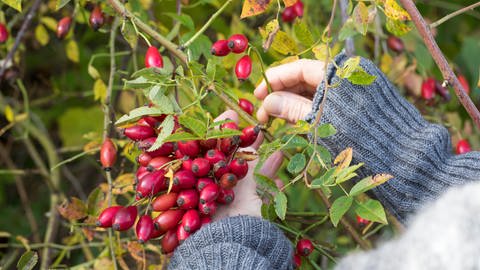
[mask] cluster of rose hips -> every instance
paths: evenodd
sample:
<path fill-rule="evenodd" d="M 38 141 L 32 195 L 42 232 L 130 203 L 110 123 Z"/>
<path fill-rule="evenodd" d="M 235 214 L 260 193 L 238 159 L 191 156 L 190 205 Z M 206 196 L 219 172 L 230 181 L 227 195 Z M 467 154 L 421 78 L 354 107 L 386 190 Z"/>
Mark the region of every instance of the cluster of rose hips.
<path fill-rule="evenodd" d="M 303 17 L 304 11 L 304 5 L 302 1 L 300 0 L 298 0 L 296 3 L 291 6 L 285 8 L 282 13 L 282 21 L 288 23 L 293 21 L 298 17 Z"/>
<path fill-rule="evenodd" d="M 228 40 L 218 40 L 212 45 L 211 50 L 211 54 L 215 56 L 225 56 L 232 52 L 238 54 L 245 52 L 248 46 L 248 39 L 244 35 L 240 34 L 235 34 L 230 36 Z M 237 61 L 235 69 L 235 73 L 238 79 L 242 81 L 247 79 L 250 75 L 252 68 L 252 61 L 249 55 L 247 54 L 241 58 Z"/>
<path fill-rule="evenodd" d="M 123 129 L 123 135 L 134 141 L 142 153 L 138 155 L 137 160 L 139 167 L 136 173 L 136 181 L 135 185 L 136 201 L 144 200 L 148 202 L 145 214 L 140 217 L 136 224 L 136 233 L 139 242 L 143 243 L 149 240 L 163 236 L 161 243 L 162 248 L 165 253 L 170 253 L 183 241 L 203 225 L 209 223 L 217 208 L 217 204 L 230 204 L 234 199 L 234 192 L 232 188 L 248 173 L 248 164 L 246 160 L 237 156 L 236 153 L 239 147 L 247 147 L 254 143 L 259 133 L 259 127 L 249 126 L 242 129 L 242 135 L 218 139 L 180 141 L 176 143 L 166 142 L 159 149 L 148 151 L 156 140 L 160 125 L 165 116 L 144 116 L 132 126 Z M 97 225 L 104 228 L 112 228 L 118 231 L 124 231 L 133 227 L 137 219 L 138 213 L 137 206 L 111 206 L 102 211 L 97 220 Z M 110 139 L 105 139 L 100 152 L 100 159 L 103 167 L 108 171 L 113 165 L 116 158 L 116 147 Z M 239 130 L 238 124 L 232 122 L 225 122 L 219 128 L 224 129 L 232 129 Z M 150 210 L 161 213 L 153 217 L 148 213 Z M 182 127 L 176 123 L 175 132 Z"/>
<path fill-rule="evenodd" d="M 294 264 L 297 269 L 301 266 L 301 256 L 305 257 L 309 256 L 312 252 L 314 247 L 313 246 L 312 242 L 308 239 L 303 238 L 305 239 L 300 239 L 297 243 L 296 248 L 296 252 L 294 255 Z"/>

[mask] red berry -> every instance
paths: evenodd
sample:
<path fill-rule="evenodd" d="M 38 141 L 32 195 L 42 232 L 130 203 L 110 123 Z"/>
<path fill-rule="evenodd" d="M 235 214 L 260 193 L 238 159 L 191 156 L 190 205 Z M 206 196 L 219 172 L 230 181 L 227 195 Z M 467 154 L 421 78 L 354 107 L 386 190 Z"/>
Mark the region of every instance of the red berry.
<path fill-rule="evenodd" d="M 147 176 L 146 174 L 142 179 L 140 179 L 136 187 L 137 197 L 142 198 L 149 196 L 153 196 L 155 195 L 162 190 L 165 190 L 168 186 L 167 181 L 165 181 L 165 176 L 164 178 L 165 173 L 163 170 L 160 170 L 149 173 Z"/>
<path fill-rule="evenodd" d="M 461 139 L 463 140 L 459 140 L 456 147 L 456 153 L 459 154 L 463 154 L 471 151 L 471 147 L 468 140 L 466 139 Z"/>
<path fill-rule="evenodd" d="M 296 15 L 297 16 L 301 18 L 302 16 L 303 18 L 304 10 L 304 6 L 303 2 L 299 0 L 300 1 L 298 1 L 292 6 L 294 11 Z"/>
<path fill-rule="evenodd" d="M 163 235 L 164 233 L 165 235 L 165 231 L 156 228 L 154 224 L 153 230 L 150 236 L 150 239 L 154 239 L 159 237 Z"/>
<path fill-rule="evenodd" d="M 198 211 L 193 209 L 189 209 L 184 215 L 182 219 L 181 225 L 184 229 L 187 232 L 192 233 L 199 229 L 201 225 L 201 223 L 200 216 Z"/>
<path fill-rule="evenodd" d="M 183 159 L 182 164 L 182 169 L 190 171 L 192 171 L 192 167 L 193 159 L 187 158 L 189 159 Z"/>
<path fill-rule="evenodd" d="M 136 160 L 140 166 L 148 166 L 148 165 L 152 158 L 149 154 L 144 152 L 145 153 L 142 153 L 138 156 L 137 156 Z"/>
<path fill-rule="evenodd" d="M 244 35 L 240 34 L 233 34 L 228 40 L 228 46 L 233 53 L 243 53 L 246 49 L 248 46 L 248 40 Z"/>
<path fill-rule="evenodd" d="M 226 173 L 220 178 L 219 185 L 224 189 L 230 189 L 234 187 L 237 184 L 238 180 L 238 179 L 235 174 L 231 173 Z"/>
<path fill-rule="evenodd" d="M 369 220 L 363 218 L 358 215 L 356 217 L 357 223 L 358 225 L 363 226 L 368 224 L 369 222 Z"/>
<path fill-rule="evenodd" d="M 128 137 L 130 139 L 134 141 L 144 140 L 150 137 L 156 136 L 155 135 L 155 130 L 152 128 L 148 126 L 142 126 L 136 125 L 124 129 L 124 135 Z"/>
<path fill-rule="evenodd" d="M 176 159 L 181 159 L 185 158 L 185 156 L 181 151 L 177 149 L 176 151 L 175 149 L 174 155 Z"/>
<path fill-rule="evenodd" d="M 96 5 L 92 11 L 90 15 L 89 22 L 93 30 L 95 30 L 95 31 L 102 27 L 105 21 L 104 13 L 103 13 L 101 8 L 100 5 Z"/>
<path fill-rule="evenodd" d="M 172 190 L 176 191 L 184 189 L 189 189 L 195 187 L 196 183 L 196 179 L 192 171 L 182 169 L 182 170 L 177 171 L 174 175 L 173 180 L 173 185 Z"/>
<path fill-rule="evenodd" d="M 213 165 L 222 160 L 225 160 L 225 154 L 219 150 L 215 149 L 209 149 L 205 154 L 205 159 L 212 165 Z"/>
<path fill-rule="evenodd" d="M 158 230 L 164 231 L 164 232 L 169 230 L 175 228 L 183 216 L 185 212 L 184 210 L 176 209 L 172 209 L 164 212 L 157 216 L 154 220 L 154 224 Z"/>
<path fill-rule="evenodd" d="M 209 139 L 207 140 L 202 140 L 199 142 L 200 146 L 203 150 L 207 150 L 215 148 L 217 145 L 217 139 Z"/>
<path fill-rule="evenodd" d="M 244 111 L 250 115 L 252 115 L 254 111 L 254 106 L 250 101 L 246 99 L 240 98 L 238 104 L 243 111 Z"/>
<path fill-rule="evenodd" d="M 233 159 L 229 165 L 229 168 L 232 173 L 236 175 L 239 180 L 245 177 L 248 172 L 248 164 L 244 159 L 240 158 L 235 158 L 237 159 Z"/>
<path fill-rule="evenodd" d="M 7 40 L 9 36 L 9 34 L 8 30 L 5 25 L 5 24 L 0 23 L 0 43 L 5 43 Z"/>
<path fill-rule="evenodd" d="M 220 145 L 220 149 L 224 154 L 228 156 L 229 155 L 236 149 L 240 142 L 240 138 L 239 136 L 235 136 L 233 137 L 225 138 L 221 139 Z"/>
<path fill-rule="evenodd" d="M 138 221 L 136 227 L 136 233 L 138 241 L 143 244 L 144 243 L 148 241 L 151 237 L 153 230 L 154 232 L 154 227 L 152 218 L 148 215 L 143 215 Z"/>
<path fill-rule="evenodd" d="M 229 172 L 229 168 L 225 161 L 222 160 L 218 162 L 213 166 L 213 170 L 215 178 L 219 179 L 225 174 Z"/>
<path fill-rule="evenodd" d="M 395 36 L 389 36 L 387 40 L 387 46 L 393 51 L 398 53 L 402 52 L 405 48 L 403 41 L 399 38 Z"/>
<path fill-rule="evenodd" d="M 159 121 L 156 117 L 150 116 L 145 116 L 143 117 L 137 121 L 137 125 L 140 125 L 149 126 L 155 129 L 158 127 Z"/>
<path fill-rule="evenodd" d="M 239 128 L 237 124 L 235 122 L 231 121 L 229 122 L 224 123 L 221 125 L 221 129 L 229 129 L 238 130 Z"/>
<path fill-rule="evenodd" d="M 172 159 L 168 157 L 164 157 L 160 156 L 151 159 L 147 167 L 149 171 L 153 171 L 157 170 L 164 169 L 165 165 L 170 162 L 172 161 Z"/>
<path fill-rule="evenodd" d="M 180 209 L 191 209 L 196 207 L 199 201 L 199 195 L 197 191 L 193 189 L 187 189 L 189 190 L 184 190 L 180 191 L 178 196 L 177 199 L 177 205 L 178 205 Z"/>
<path fill-rule="evenodd" d="M 261 129 L 257 126 L 247 126 L 249 127 L 245 127 L 242 131 L 242 135 L 240 135 L 240 146 L 243 147 L 247 147 L 253 144 L 257 138 L 260 130 Z"/>
<path fill-rule="evenodd" d="M 136 174 L 136 180 L 137 182 L 145 176 L 150 173 L 148 170 L 148 169 L 149 168 L 145 167 L 142 166 L 138 168 Z"/>
<path fill-rule="evenodd" d="M 251 58 L 247 55 L 246 55 L 241 58 L 240 58 L 236 64 L 235 69 L 235 73 L 238 79 L 238 80 L 242 81 L 246 80 L 250 76 L 252 69 L 252 63 Z"/>
<path fill-rule="evenodd" d="M 129 206 L 127 207 L 122 207 L 122 208 L 118 210 L 113 219 L 112 227 L 114 230 L 123 231 L 130 229 L 134 224 L 137 216 L 137 210 L 136 206 Z"/>
<path fill-rule="evenodd" d="M 209 216 L 213 216 L 215 214 L 217 207 L 217 205 L 215 201 L 209 201 L 211 202 L 201 203 L 198 205 L 199 209 L 199 212 L 203 215 Z"/>
<path fill-rule="evenodd" d="M 58 21 L 56 32 L 57 38 L 62 39 L 68 34 L 71 24 L 72 20 L 73 19 L 69 16 L 67 16 Z"/>
<path fill-rule="evenodd" d="M 115 146 L 115 145 L 110 138 L 106 138 L 103 143 L 100 152 L 100 160 L 103 167 L 106 171 L 109 171 L 114 164 L 116 160 L 117 156 L 117 150 Z"/>
<path fill-rule="evenodd" d="M 203 217 L 201 219 L 201 226 L 211 223 L 212 220 L 211 217 L 207 216 Z"/>
<path fill-rule="evenodd" d="M 176 232 L 177 238 L 180 244 L 187 239 L 190 235 L 190 233 L 185 230 L 183 226 L 179 225 L 181 226 L 177 226 L 177 230 Z"/>
<path fill-rule="evenodd" d="M 421 91 L 422 98 L 427 101 L 433 99 L 435 95 L 436 90 L 435 83 L 435 79 L 431 78 L 427 78 L 422 84 Z"/>
<path fill-rule="evenodd" d="M 217 196 L 216 202 L 223 204 L 227 204 L 232 203 L 235 197 L 234 192 L 232 189 L 226 189 L 222 188 L 219 193 L 218 198 Z"/>
<path fill-rule="evenodd" d="M 288 6 L 290 7 L 286 7 L 282 13 L 282 21 L 286 23 L 288 23 L 294 21 L 297 16 L 295 11 L 293 7 L 294 6 Z"/>
<path fill-rule="evenodd" d="M 105 228 L 111 227 L 113 222 L 113 219 L 117 212 L 122 208 L 124 207 L 120 206 L 112 206 L 103 210 L 99 216 L 96 222 L 96 226 L 102 227 Z"/>
<path fill-rule="evenodd" d="M 471 94 L 470 93 L 470 88 L 469 84 L 467 80 L 463 75 L 459 75 L 458 78 L 458 79 L 460 83 L 463 87 L 467 95 Z"/>
<path fill-rule="evenodd" d="M 166 232 L 165 236 L 163 237 L 161 241 L 161 245 L 163 252 L 167 254 L 168 253 L 173 252 L 175 249 L 179 244 L 178 239 L 176 233 L 176 228 L 175 228 Z"/>
<path fill-rule="evenodd" d="M 200 192 L 200 197 L 199 195 L 200 201 L 200 203 L 204 204 L 204 203 L 213 201 L 217 198 L 220 191 L 219 187 L 217 184 L 213 183 L 214 184 L 209 184 L 203 188 Z"/>
<path fill-rule="evenodd" d="M 293 259 L 294 263 L 294 267 L 297 268 L 299 268 L 301 266 L 302 262 L 301 258 L 298 254 L 294 254 L 294 258 Z"/>
<path fill-rule="evenodd" d="M 197 156 L 200 152 L 200 148 L 199 143 L 198 141 L 181 141 L 177 143 L 178 149 L 179 150 L 185 155 L 193 158 Z"/>
<path fill-rule="evenodd" d="M 153 151 L 149 151 L 146 153 L 148 153 L 153 157 L 164 156 L 168 156 L 173 153 L 174 148 L 174 144 L 171 142 L 168 142 L 164 143 L 157 149 Z"/>
<path fill-rule="evenodd" d="M 226 40 L 219 40 L 214 43 L 213 44 L 210 51 L 211 51 L 211 54 L 217 56 L 225 56 L 229 54 L 230 53 L 230 49 L 228 45 L 228 41 Z"/>
<path fill-rule="evenodd" d="M 199 192 L 202 191 L 203 188 L 207 185 L 213 183 L 215 183 L 213 179 L 209 178 L 199 178 L 197 182 L 197 183 L 196 187 Z"/>
<path fill-rule="evenodd" d="M 163 68 L 163 59 L 160 53 L 156 47 L 152 46 L 150 46 L 147 51 L 145 57 L 145 67 L 147 68 L 154 67 L 159 68 Z"/>
<path fill-rule="evenodd" d="M 175 206 L 176 206 L 177 196 L 178 198 L 178 193 L 170 192 L 172 193 L 166 193 L 158 196 L 152 203 L 152 207 L 153 211 L 157 211 L 160 212 L 166 211 L 171 208 Z"/>
<path fill-rule="evenodd" d="M 297 250 L 297 254 L 299 254 L 301 256 L 306 256 L 310 255 L 313 250 L 313 246 L 312 242 L 308 239 L 302 239 L 298 241 L 296 248 Z"/>
<path fill-rule="evenodd" d="M 451 97 L 449 92 L 447 88 L 443 87 L 441 83 L 439 81 L 435 81 L 435 88 L 438 94 L 442 97 L 444 101 L 449 101 Z"/>
<path fill-rule="evenodd" d="M 198 177 L 206 176 L 209 172 L 211 167 L 209 160 L 208 160 L 204 158 L 195 158 L 197 159 L 193 160 L 192 167 L 192 172 Z"/>

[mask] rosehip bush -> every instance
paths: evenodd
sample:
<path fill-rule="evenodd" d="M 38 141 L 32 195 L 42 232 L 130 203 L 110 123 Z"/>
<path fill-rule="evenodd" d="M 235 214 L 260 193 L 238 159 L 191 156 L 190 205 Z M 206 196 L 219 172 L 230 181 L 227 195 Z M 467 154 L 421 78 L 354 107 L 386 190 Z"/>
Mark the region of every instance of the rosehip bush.
<path fill-rule="evenodd" d="M 395 1 L 338 1 L 333 11 L 333 2 L 312 0 L 252 1 L 175 1 L 109 0 L 87 1 L 58 0 L 48 1 L 3 1 L 0 13 L 0 105 L 1 112 L 0 145 L 2 169 L 0 185 L 0 254 L 0 264 L 4 269 L 34 267 L 42 269 L 67 267 L 105 269 L 161 268 L 168 264 L 169 257 L 183 241 L 215 220 L 220 209 L 239 199 L 236 189 L 240 181 L 256 181 L 258 195 L 262 201 L 262 216 L 277 225 L 291 241 L 295 252 L 292 262 L 302 269 L 332 268 L 338 259 L 358 247 L 368 249 L 375 240 L 397 233 L 396 222 L 368 191 L 392 178 L 388 173 L 359 178 L 357 170 L 363 166 L 362 161 L 351 161 L 355 149 L 347 148 L 336 156 L 314 141 L 337 134 L 335 127 L 329 124 L 315 125 L 302 121 L 292 124 L 279 119 L 260 125 L 254 117 L 262 103 L 253 96 L 253 89 L 267 76 L 269 68 L 301 59 L 315 59 L 333 64 L 333 57 L 344 49 L 372 60 L 428 120 L 447 126 L 452 133 L 452 154 L 466 154 L 479 149 L 480 143 L 477 130 L 451 87 L 434 64 L 429 49 L 419 37 L 409 14 Z M 434 22 L 453 11 L 451 6 L 423 1 L 415 1 L 421 13 L 431 23 L 431 31 L 465 91 L 478 107 L 479 85 L 478 29 L 474 11 L 456 16 L 456 21 Z M 336 75 L 355 84 L 368 85 L 378 79 L 361 68 L 358 57 L 353 57 L 342 66 L 337 66 Z M 268 157 L 277 150 L 283 152 L 285 159 L 274 180 L 262 175 L 259 170 Z M 234 109 L 240 116 L 240 121 L 214 120 L 226 109 Z M 256 152 L 249 149 L 261 133 L 265 140 Z M 462 0 L 454 3 L 459 8 L 472 3 Z M 445 31 L 456 23 L 455 31 Z"/>

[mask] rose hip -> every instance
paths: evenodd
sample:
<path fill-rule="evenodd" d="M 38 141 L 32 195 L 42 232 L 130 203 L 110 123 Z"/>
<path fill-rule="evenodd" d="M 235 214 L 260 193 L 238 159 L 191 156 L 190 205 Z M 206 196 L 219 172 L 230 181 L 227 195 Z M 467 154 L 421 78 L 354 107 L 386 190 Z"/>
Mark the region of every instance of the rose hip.
<path fill-rule="evenodd" d="M 240 146 L 243 147 L 247 147 L 253 144 L 257 138 L 260 130 L 261 129 L 257 126 L 246 126 L 242 131 L 242 135 L 240 135 Z"/>
<path fill-rule="evenodd" d="M 163 211 L 161 212 L 166 211 L 171 208 L 175 206 L 176 206 L 177 196 L 178 198 L 178 193 L 170 192 L 172 193 L 166 193 L 158 196 L 152 203 L 152 207 L 153 211 L 157 211 L 158 212 Z"/>
<path fill-rule="evenodd" d="M 194 232 L 200 228 L 201 224 L 200 216 L 198 211 L 193 209 L 187 210 L 182 219 L 181 225 L 185 231 L 189 233 L 193 233 Z"/>
<path fill-rule="evenodd" d="M 153 157 L 164 156 L 168 156 L 173 153 L 174 148 L 174 144 L 171 142 L 165 142 L 167 143 L 163 143 L 158 149 L 151 151 L 146 151 Z"/>
<path fill-rule="evenodd" d="M 137 125 L 141 125 L 153 127 L 151 128 L 155 129 L 157 128 L 159 124 L 159 120 L 156 118 L 152 116 L 145 116 L 143 117 L 137 121 Z"/>
<path fill-rule="evenodd" d="M 104 141 L 101 148 L 100 153 L 100 160 L 103 167 L 106 171 L 109 171 L 114 164 L 116 160 L 117 154 L 117 150 L 114 144 L 111 139 L 107 137 Z"/>
<path fill-rule="evenodd" d="M 0 43 L 5 43 L 7 40 L 9 36 L 9 34 L 8 30 L 5 25 L 6 24 L 0 23 Z"/>
<path fill-rule="evenodd" d="M 192 171 L 192 167 L 193 159 L 187 158 L 189 159 L 185 159 L 185 157 L 182 162 L 182 169 L 190 171 Z"/>
<path fill-rule="evenodd" d="M 211 167 L 209 160 L 208 160 L 204 158 L 196 158 L 195 160 L 194 158 L 192 165 L 192 169 L 191 171 L 198 177 L 206 176 L 209 172 Z"/>
<path fill-rule="evenodd" d="M 250 115 L 252 115 L 254 111 L 254 106 L 249 100 L 242 98 L 240 98 L 238 102 L 239 107 L 244 111 Z"/>
<path fill-rule="evenodd" d="M 199 201 L 199 195 L 197 191 L 193 189 L 189 189 L 187 190 L 183 190 L 179 192 L 176 202 L 180 209 L 191 209 L 196 207 Z"/>
<path fill-rule="evenodd" d="M 199 195 L 200 203 L 205 204 L 203 203 L 214 201 L 218 196 L 220 190 L 218 185 L 214 183 L 213 184 L 209 184 L 202 189 L 202 191 L 200 191 L 200 197 Z"/>
<path fill-rule="evenodd" d="M 144 167 L 148 166 L 149 162 L 153 159 L 152 158 L 149 154 L 144 152 L 145 153 L 142 153 L 138 156 L 137 156 L 136 160 L 140 166 L 144 166 Z"/>
<path fill-rule="evenodd" d="M 179 244 L 178 239 L 176 233 L 176 228 L 175 228 L 166 232 L 165 236 L 163 237 L 161 241 L 161 245 L 163 252 L 167 254 L 173 252 L 175 249 Z"/>
<path fill-rule="evenodd" d="M 179 225 L 178 227 L 177 225 L 177 230 L 176 232 L 177 238 L 180 244 L 187 239 L 190 235 L 190 233 L 185 230 L 183 226 Z"/>
<path fill-rule="evenodd" d="M 247 55 L 246 55 L 241 58 L 240 58 L 236 64 L 235 69 L 235 73 L 238 80 L 242 81 L 246 80 L 250 76 L 252 69 L 252 63 L 251 58 Z"/>
<path fill-rule="evenodd" d="M 168 157 L 163 157 L 159 156 L 161 157 L 156 157 L 151 159 L 147 167 L 149 171 L 153 171 L 162 169 L 165 167 L 164 165 L 172 161 L 172 159 Z"/>
<path fill-rule="evenodd" d="M 248 172 L 248 164 L 244 159 L 240 158 L 236 158 L 231 161 L 229 165 L 230 172 L 231 172 L 236 175 L 239 180 L 244 178 Z"/>
<path fill-rule="evenodd" d="M 160 53 L 156 47 L 152 46 L 150 46 L 147 51 L 145 55 L 145 63 L 144 63 L 146 68 L 156 67 L 157 68 L 163 68 L 163 59 Z"/>
<path fill-rule="evenodd" d="M 465 139 L 461 139 L 463 140 L 459 140 L 456 147 L 456 153 L 459 154 L 463 154 L 471 151 L 471 147 L 469 141 Z"/>
<path fill-rule="evenodd" d="M 229 172 L 229 168 L 225 161 L 222 160 L 218 162 L 213 166 L 213 169 L 214 175 L 216 179 L 220 179 L 223 175 Z"/>
<path fill-rule="evenodd" d="M 201 218 L 201 226 L 211 223 L 212 220 L 211 217 L 207 216 L 205 216 Z"/>
<path fill-rule="evenodd" d="M 292 6 L 295 13 L 297 17 L 303 17 L 304 11 L 304 6 L 303 2 L 299 0 L 300 1 L 298 1 Z"/>
<path fill-rule="evenodd" d="M 233 137 L 225 138 L 221 139 L 220 145 L 220 149 L 224 154 L 228 156 L 229 155 L 236 149 L 240 142 L 240 138 L 239 136 L 235 136 Z"/>
<path fill-rule="evenodd" d="M 219 56 L 225 56 L 229 54 L 230 53 L 229 42 L 226 40 L 217 40 L 212 46 L 210 51 L 212 55 Z"/>
<path fill-rule="evenodd" d="M 197 186 L 196 186 L 198 191 L 200 192 L 206 185 L 213 183 L 215 183 L 213 179 L 209 178 L 199 178 L 197 182 Z"/>
<path fill-rule="evenodd" d="M 124 207 L 120 206 L 110 206 L 112 207 L 108 207 L 102 211 L 98 218 L 96 222 L 96 226 L 102 227 L 105 228 L 111 227 L 113 222 L 113 219 L 117 212 L 122 208 Z"/>
<path fill-rule="evenodd" d="M 215 214 L 217 207 L 217 205 L 215 201 L 209 201 L 211 202 L 201 203 L 198 205 L 199 209 L 199 212 L 203 215 L 209 216 L 213 216 Z"/>
<path fill-rule="evenodd" d="M 294 254 L 294 258 L 293 259 L 295 268 L 299 268 L 301 266 L 302 262 L 301 258 L 298 254 Z"/>
<path fill-rule="evenodd" d="M 239 128 L 237 124 L 235 122 L 231 121 L 225 123 L 220 126 L 222 130 L 223 129 L 229 129 L 238 130 Z"/>
<path fill-rule="evenodd" d="M 69 16 L 64 17 L 58 21 L 56 32 L 57 38 L 62 39 L 68 34 L 71 24 L 72 20 L 73 19 Z"/>
<path fill-rule="evenodd" d="M 235 174 L 231 173 L 225 173 L 220 179 L 219 184 L 221 188 L 226 189 L 230 189 L 234 187 L 237 184 L 238 180 Z"/>
<path fill-rule="evenodd" d="M 136 233 L 138 241 L 142 244 L 148 241 L 151 237 L 153 230 L 154 232 L 154 227 L 152 218 L 148 215 L 143 215 L 138 221 L 136 227 Z"/>
<path fill-rule="evenodd" d="M 294 6 L 289 6 L 284 9 L 282 13 L 282 21 L 288 23 L 294 21 L 297 16 L 295 11 L 293 7 Z"/>
<path fill-rule="evenodd" d="M 138 168 L 136 174 L 136 182 L 137 182 L 145 176 L 150 173 L 150 172 L 147 167 L 142 166 Z"/>
<path fill-rule="evenodd" d="M 402 52 L 405 48 L 403 41 L 399 38 L 395 36 L 389 36 L 387 40 L 387 46 L 393 51 L 397 53 L 398 53 Z"/>
<path fill-rule="evenodd" d="M 146 139 L 155 135 L 155 130 L 152 128 L 148 126 L 142 126 L 136 125 L 124 129 L 123 133 L 126 136 L 130 139 L 134 141 L 137 141 Z"/>
<path fill-rule="evenodd" d="M 228 46 L 233 53 L 243 53 L 246 49 L 248 46 L 248 40 L 244 35 L 240 34 L 233 34 L 228 40 Z"/>
<path fill-rule="evenodd" d="M 200 152 L 200 147 L 198 141 L 193 140 L 191 141 L 181 141 L 177 143 L 178 149 L 179 150 L 185 155 L 194 158 L 192 157 L 196 157 Z"/>
<path fill-rule="evenodd" d="M 303 239 L 299 240 L 296 246 L 297 254 L 299 254 L 301 256 L 306 256 L 310 255 L 313 250 L 313 246 L 312 242 L 308 239 Z"/>
<path fill-rule="evenodd" d="M 212 166 L 218 162 L 226 159 L 225 154 L 219 150 L 215 149 L 211 149 L 207 151 L 205 155 L 205 159 L 207 159 Z"/>
<path fill-rule="evenodd" d="M 217 139 L 210 139 L 206 140 L 201 140 L 199 143 L 201 148 L 206 151 L 210 149 L 212 149 L 216 147 L 217 145 Z"/>
<path fill-rule="evenodd" d="M 194 175 L 191 171 L 185 170 L 181 170 L 177 171 L 174 175 L 173 180 L 173 186 L 172 190 L 179 191 L 177 190 L 188 189 L 195 187 L 196 183 L 196 179 Z"/>
<path fill-rule="evenodd" d="M 126 207 L 122 207 L 122 208 L 118 210 L 113 219 L 112 226 L 113 229 L 119 231 L 124 231 L 129 229 L 134 225 L 137 215 L 137 210 L 136 206 L 130 206 Z"/>
<path fill-rule="evenodd" d="M 218 196 L 216 202 L 223 204 L 228 204 L 232 202 L 233 202 L 235 195 L 234 196 L 234 191 L 231 189 L 227 189 L 221 188 Z"/>
<path fill-rule="evenodd" d="M 369 222 L 369 220 L 363 218 L 358 215 L 356 217 L 357 223 L 358 225 L 363 226 L 368 224 Z"/>
<path fill-rule="evenodd" d="M 423 99 L 428 101 L 434 98 L 436 89 L 435 84 L 435 79 L 431 78 L 427 78 L 422 84 L 421 89 L 421 94 Z"/>
<path fill-rule="evenodd" d="M 175 228 L 180 221 L 186 211 L 179 209 L 172 209 L 164 212 L 157 216 L 153 221 L 156 228 L 164 232 L 169 230 Z"/>
<path fill-rule="evenodd" d="M 100 6 L 101 5 L 96 5 L 93 9 L 90 15 L 89 22 L 93 30 L 95 31 L 102 27 L 105 21 L 105 17 Z"/>
<path fill-rule="evenodd" d="M 162 170 L 158 170 L 160 171 L 156 171 L 152 172 L 140 179 L 136 187 L 137 197 L 142 198 L 155 195 L 162 190 L 165 190 L 168 186 L 164 176 L 165 174 L 166 173 Z"/>

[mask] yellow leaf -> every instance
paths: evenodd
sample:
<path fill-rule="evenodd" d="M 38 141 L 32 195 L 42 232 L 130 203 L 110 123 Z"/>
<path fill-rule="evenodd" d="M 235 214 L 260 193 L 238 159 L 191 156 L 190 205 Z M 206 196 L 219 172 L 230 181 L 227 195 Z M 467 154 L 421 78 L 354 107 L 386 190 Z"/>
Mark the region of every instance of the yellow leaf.
<path fill-rule="evenodd" d="M 68 59 L 72 61 L 73 62 L 78 63 L 79 61 L 79 49 L 77 43 L 73 40 L 69 40 L 66 45 L 66 52 Z"/>
<path fill-rule="evenodd" d="M 171 189 L 173 185 L 174 172 L 170 167 L 168 171 L 165 175 L 165 177 L 169 179 L 169 184 L 167 193 L 170 193 Z"/>
<path fill-rule="evenodd" d="M 318 45 L 311 49 L 314 54 L 316 59 L 321 60 L 325 60 L 327 56 L 327 48 L 326 44 L 322 44 Z"/>
<path fill-rule="evenodd" d="M 381 173 L 376 175 L 372 177 L 372 183 L 374 183 L 376 187 L 377 186 L 384 183 L 393 178 L 393 176 L 389 174 L 385 173 Z"/>
<path fill-rule="evenodd" d="M 104 80 L 98 79 L 97 79 L 94 84 L 93 90 L 94 94 L 94 100 L 99 100 L 103 103 L 104 99 L 105 101 L 107 91 L 107 87 L 103 81 Z"/>
<path fill-rule="evenodd" d="M 90 64 L 90 66 L 89 64 L 87 70 L 89 74 L 93 79 L 96 79 L 100 78 L 100 75 L 98 71 L 94 66 Z"/>
<path fill-rule="evenodd" d="M 334 161 L 335 166 L 336 165 L 338 164 L 336 171 L 338 172 L 339 171 L 349 166 L 352 160 L 353 150 L 353 149 L 349 147 L 347 148 L 338 154 Z"/>
<path fill-rule="evenodd" d="M 286 7 L 288 7 L 293 5 L 298 1 L 296 0 L 283 0 L 284 3 Z"/>
<path fill-rule="evenodd" d="M 42 17 L 40 20 L 48 29 L 52 31 L 56 31 L 57 25 L 57 21 L 51 17 L 50 17 L 44 16 L 46 17 Z"/>
<path fill-rule="evenodd" d="M 393 62 L 393 60 L 391 56 L 387 53 L 386 53 L 381 56 L 380 66 L 381 70 L 381 71 L 387 74 L 391 70 L 391 66 Z"/>
<path fill-rule="evenodd" d="M 359 32 L 363 35 L 366 35 L 368 29 L 369 13 L 368 7 L 362 2 L 359 2 L 355 8 L 353 12 L 352 16 L 354 20 L 354 25 L 358 32 Z"/>
<path fill-rule="evenodd" d="M 4 114 L 6 118 L 9 122 L 13 122 L 15 118 L 15 116 L 12 108 L 8 105 L 6 105 L 5 109 Z"/>
<path fill-rule="evenodd" d="M 241 16 L 240 18 L 244 18 L 260 14 L 266 11 L 271 2 L 270 0 L 244 0 Z"/>
<path fill-rule="evenodd" d="M 9 6 L 15 9 L 20 12 L 22 11 L 21 0 L 2 0 L 2 2 L 3 2 Z"/>
<path fill-rule="evenodd" d="M 43 46 L 47 45 L 49 41 L 49 35 L 45 27 L 42 24 L 38 24 L 35 30 L 35 36 L 38 42 Z"/>
<path fill-rule="evenodd" d="M 386 16 L 394 20 L 400 20 L 402 21 L 407 20 L 411 20 L 410 15 L 395 1 L 397 0 L 385 0 L 384 7 L 384 11 Z"/>

